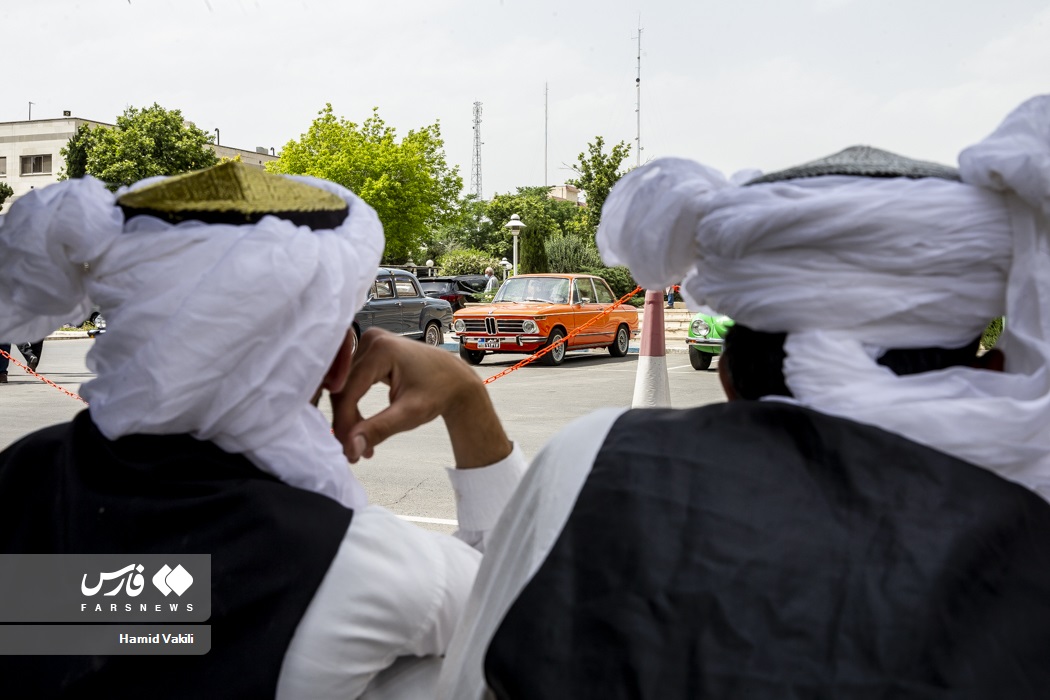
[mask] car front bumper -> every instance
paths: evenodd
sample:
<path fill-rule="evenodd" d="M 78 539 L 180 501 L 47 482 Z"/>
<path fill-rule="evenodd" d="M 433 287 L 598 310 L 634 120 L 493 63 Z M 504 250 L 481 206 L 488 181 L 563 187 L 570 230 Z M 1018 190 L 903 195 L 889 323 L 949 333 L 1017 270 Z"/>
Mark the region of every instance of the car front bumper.
<path fill-rule="evenodd" d="M 710 352 L 721 353 L 724 345 L 724 339 L 702 338 L 693 338 L 691 337 L 686 340 L 687 346 Z"/>
<path fill-rule="evenodd" d="M 547 336 L 522 334 L 516 335 L 489 335 L 460 333 L 458 337 L 463 346 L 469 349 L 478 349 L 493 352 L 532 352 L 543 346 L 547 340 Z M 493 340 L 498 347 L 490 347 L 494 344 Z"/>

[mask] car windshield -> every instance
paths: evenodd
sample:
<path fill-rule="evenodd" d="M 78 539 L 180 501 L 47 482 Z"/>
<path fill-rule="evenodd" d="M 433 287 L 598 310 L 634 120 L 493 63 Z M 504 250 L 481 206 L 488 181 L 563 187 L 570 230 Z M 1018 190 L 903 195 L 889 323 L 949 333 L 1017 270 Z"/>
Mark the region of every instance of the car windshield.
<path fill-rule="evenodd" d="M 552 303 L 568 303 L 569 283 L 568 278 L 535 277 L 514 277 L 507 280 L 500 289 L 493 302 L 529 302 Z"/>

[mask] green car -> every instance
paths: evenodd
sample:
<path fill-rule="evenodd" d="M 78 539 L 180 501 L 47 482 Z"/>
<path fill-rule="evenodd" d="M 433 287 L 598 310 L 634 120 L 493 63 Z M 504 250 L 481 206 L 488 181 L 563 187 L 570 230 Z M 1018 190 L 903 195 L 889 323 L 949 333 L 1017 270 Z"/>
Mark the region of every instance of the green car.
<path fill-rule="evenodd" d="M 733 320 L 727 316 L 701 312 L 694 315 L 689 327 L 687 341 L 690 363 L 695 370 L 706 370 L 710 368 L 713 357 L 721 354 L 726 333 L 729 327 L 733 325 Z"/>

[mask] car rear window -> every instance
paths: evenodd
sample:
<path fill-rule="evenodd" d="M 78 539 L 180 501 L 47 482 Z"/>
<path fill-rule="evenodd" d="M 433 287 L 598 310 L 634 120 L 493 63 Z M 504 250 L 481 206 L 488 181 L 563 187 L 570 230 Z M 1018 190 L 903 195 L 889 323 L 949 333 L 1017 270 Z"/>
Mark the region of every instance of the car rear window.
<path fill-rule="evenodd" d="M 398 298 L 403 298 L 418 297 L 420 295 L 412 281 L 407 279 L 400 278 L 395 280 Z"/>
<path fill-rule="evenodd" d="M 421 282 L 421 286 L 424 293 L 431 292 L 445 293 L 454 291 L 454 282 L 425 282 Z"/>

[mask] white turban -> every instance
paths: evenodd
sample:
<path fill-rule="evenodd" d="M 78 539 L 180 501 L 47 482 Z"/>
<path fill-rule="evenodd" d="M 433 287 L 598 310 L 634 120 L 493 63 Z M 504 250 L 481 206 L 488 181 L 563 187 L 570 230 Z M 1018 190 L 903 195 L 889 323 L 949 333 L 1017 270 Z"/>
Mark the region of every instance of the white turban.
<path fill-rule="evenodd" d="M 604 208 L 597 241 L 608 264 L 626 264 L 643 287 L 660 288 L 680 278 L 687 303 L 707 305 L 758 331 L 786 332 L 784 377 L 797 402 L 819 411 L 874 425 L 992 470 L 1050 497 L 1050 238 L 1050 96 L 1033 98 L 1014 111 L 992 135 L 960 155 L 961 180 L 823 176 L 739 187 L 705 165 L 678 159 L 661 159 L 629 173 L 613 188 Z M 958 367 L 902 377 L 875 361 L 888 348 L 961 347 L 977 338 L 990 320 L 1005 313 L 1008 319 L 1000 344 L 1006 355 L 1006 373 Z"/>
<path fill-rule="evenodd" d="M 14 203 L 0 232 L 0 340 L 18 342 L 43 336 L 70 319 L 86 317 L 94 303 L 101 307 L 107 319 L 107 333 L 97 339 L 88 355 L 88 366 L 98 377 L 82 387 L 94 424 L 111 440 L 130 434 L 190 434 L 232 453 L 241 453 L 261 469 L 291 485 L 328 496 L 350 507 L 361 507 L 367 500 L 324 416 L 308 402 L 327 371 L 373 281 L 385 241 L 376 212 L 349 191 L 328 181 L 305 177 L 292 178 L 336 194 L 347 202 L 350 214 L 336 229 L 314 230 L 271 216 L 249 225 L 222 225 L 188 221 L 174 225 L 143 215 L 125 222 L 114 195 L 90 176 L 32 191 Z M 154 178 L 135 184 L 135 189 L 160 180 Z"/>

